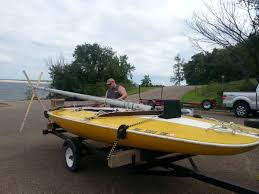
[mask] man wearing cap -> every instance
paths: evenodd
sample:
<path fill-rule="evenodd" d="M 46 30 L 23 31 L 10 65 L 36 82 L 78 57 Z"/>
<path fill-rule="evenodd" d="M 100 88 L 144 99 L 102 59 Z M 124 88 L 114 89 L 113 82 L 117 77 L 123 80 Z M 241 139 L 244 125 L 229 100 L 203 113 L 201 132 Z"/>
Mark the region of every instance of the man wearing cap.
<path fill-rule="evenodd" d="M 107 91 L 106 92 L 106 98 L 122 100 L 126 99 L 128 95 L 127 94 L 126 90 L 123 86 L 119 85 L 118 86 L 113 78 L 111 78 L 107 80 L 106 84 L 108 87 Z"/>

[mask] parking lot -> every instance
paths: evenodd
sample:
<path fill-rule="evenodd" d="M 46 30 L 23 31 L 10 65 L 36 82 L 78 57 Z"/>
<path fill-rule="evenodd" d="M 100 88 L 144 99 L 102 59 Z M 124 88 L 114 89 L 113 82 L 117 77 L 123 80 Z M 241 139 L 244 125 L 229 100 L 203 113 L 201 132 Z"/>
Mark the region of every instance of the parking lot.
<path fill-rule="evenodd" d="M 23 133 L 19 135 L 18 130 L 22 121 L 28 102 L 13 102 L 7 107 L 0 107 L 0 121 L 1 125 L 0 136 L 0 180 L 1 184 L 0 189 L 0 193 L 34 193 L 38 192 L 53 193 L 158 193 L 231 193 L 228 191 L 188 178 L 167 177 L 136 175 L 130 175 L 126 169 L 111 169 L 106 166 L 105 160 L 101 160 L 95 156 L 90 156 L 84 159 L 82 163 L 82 168 L 78 173 L 73 173 L 65 169 L 62 148 L 63 141 L 55 136 L 49 135 L 45 136 L 41 134 L 41 129 L 45 128 L 46 122 L 41 108 L 38 103 L 34 103 Z M 259 173 L 259 148 L 250 152 L 240 155 L 219 157 L 209 156 L 195 156 L 194 159 L 201 171 L 217 177 L 226 179 L 232 182 L 236 182 L 259 191 L 259 181 L 255 180 Z M 199 112 L 196 112 L 207 117 L 213 117 L 222 120 L 229 121 L 233 121 L 237 123 L 242 123 L 244 119 L 237 119 L 231 113 L 224 114 L 204 112 Z"/>

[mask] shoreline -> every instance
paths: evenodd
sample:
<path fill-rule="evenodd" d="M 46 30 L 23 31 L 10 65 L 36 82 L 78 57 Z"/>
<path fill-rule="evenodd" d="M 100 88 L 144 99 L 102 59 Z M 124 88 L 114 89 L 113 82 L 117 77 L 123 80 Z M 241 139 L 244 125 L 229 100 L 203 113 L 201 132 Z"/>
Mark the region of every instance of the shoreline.
<path fill-rule="evenodd" d="M 10 106 L 8 103 L 4 102 L 0 102 L 0 107 L 6 107 Z"/>
<path fill-rule="evenodd" d="M 29 83 L 27 81 L 23 80 L 11 80 L 5 79 L 7 80 L 0 80 L 0 83 Z M 46 82 L 48 81 L 40 81 L 40 84 L 50 84 L 51 82 L 52 81 Z M 30 82 L 34 83 L 32 84 L 36 84 L 38 82 L 34 80 Z"/>

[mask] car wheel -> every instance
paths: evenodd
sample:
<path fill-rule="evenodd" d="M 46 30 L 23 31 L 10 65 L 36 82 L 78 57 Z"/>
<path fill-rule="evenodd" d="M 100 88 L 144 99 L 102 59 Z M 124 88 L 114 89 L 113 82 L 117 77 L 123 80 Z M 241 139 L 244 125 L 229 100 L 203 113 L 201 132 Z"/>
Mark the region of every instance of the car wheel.
<path fill-rule="evenodd" d="M 80 153 L 80 144 L 77 142 L 71 139 L 69 139 L 65 141 L 64 146 L 64 153 L 65 165 L 67 169 L 73 172 L 78 170 L 80 167 L 81 154 Z"/>
<path fill-rule="evenodd" d="M 209 110 L 213 108 L 213 106 L 211 102 L 212 101 L 205 99 L 207 100 L 203 100 L 201 104 L 201 107 L 205 110 Z"/>
<path fill-rule="evenodd" d="M 244 121 L 244 125 L 250 127 L 259 129 L 259 119 L 248 119 Z"/>
<path fill-rule="evenodd" d="M 236 104 L 235 104 L 234 108 L 234 112 L 237 117 L 240 117 L 245 118 L 249 115 L 250 109 L 247 103 L 241 102 Z"/>

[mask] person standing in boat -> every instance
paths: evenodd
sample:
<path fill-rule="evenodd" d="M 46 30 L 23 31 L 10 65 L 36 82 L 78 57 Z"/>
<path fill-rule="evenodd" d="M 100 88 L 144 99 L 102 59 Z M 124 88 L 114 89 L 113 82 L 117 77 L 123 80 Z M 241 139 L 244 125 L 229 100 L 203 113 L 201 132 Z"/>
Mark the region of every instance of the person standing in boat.
<path fill-rule="evenodd" d="M 108 88 L 106 92 L 106 98 L 122 100 L 125 100 L 126 99 L 128 95 L 126 90 L 123 86 L 116 84 L 116 82 L 113 78 L 109 78 L 106 83 L 106 84 L 108 87 Z"/>

